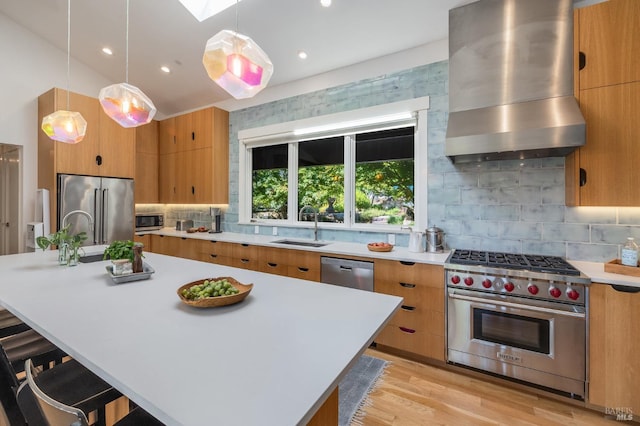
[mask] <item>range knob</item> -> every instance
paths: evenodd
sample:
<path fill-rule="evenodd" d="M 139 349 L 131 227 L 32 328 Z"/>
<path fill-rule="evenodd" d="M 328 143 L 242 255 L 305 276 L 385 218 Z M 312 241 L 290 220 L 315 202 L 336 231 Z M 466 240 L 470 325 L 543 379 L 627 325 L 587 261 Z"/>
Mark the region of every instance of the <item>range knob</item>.
<path fill-rule="evenodd" d="M 485 288 L 491 288 L 492 284 L 491 280 L 487 279 L 484 279 L 482 282 L 482 286 Z"/>
<path fill-rule="evenodd" d="M 567 289 L 567 296 L 572 300 L 577 300 L 580 296 L 579 292 L 573 289 Z"/>
<path fill-rule="evenodd" d="M 454 284 L 459 284 L 460 282 L 460 277 L 457 275 L 455 275 L 451 277 L 451 282 Z"/>
<path fill-rule="evenodd" d="M 466 277 L 464 280 L 465 285 L 470 286 L 472 286 L 474 282 L 474 281 L 472 277 Z"/>
<path fill-rule="evenodd" d="M 552 297 L 556 298 L 560 297 L 562 292 L 561 291 L 559 288 L 555 287 L 550 287 L 549 292 L 549 293 Z"/>
<path fill-rule="evenodd" d="M 506 289 L 508 292 L 512 292 L 515 288 L 515 285 L 511 282 L 509 281 L 504 284 L 505 291 Z"/>
<path fill-rule="evenodd" d="M 529 283 L 527 287 L 528 292 L 533 295 L 534 295 L 538 294 L 539 290 L 538 286 L 534 284 L 530 283 Z"/>

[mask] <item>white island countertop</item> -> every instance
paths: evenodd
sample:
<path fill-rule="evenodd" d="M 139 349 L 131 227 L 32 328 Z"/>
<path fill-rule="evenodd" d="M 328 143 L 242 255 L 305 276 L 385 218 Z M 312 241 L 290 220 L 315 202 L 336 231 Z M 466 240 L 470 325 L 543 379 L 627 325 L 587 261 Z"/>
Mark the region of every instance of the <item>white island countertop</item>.
<path fill-rule="evenodd" d="M 150 413 L 168 425 L 284 425 L 305 424 L 334 390 L 344 375 L 388 321 L 403 300 L 397 297 L 149 253 L 144 261 L 156 270 L 150 279 L 115 285 L 105 270 L 106 261 L 64 267 L 56 264 L 56 252 L 40 252 L 0 257 L 0 303 Z M 251 294 L 241 303 L 220 308 L 198 309 L 183 305 L 176 293 L 177 288 L 196 279 L 230 276 L 243 283 L 255 283 Z"/>

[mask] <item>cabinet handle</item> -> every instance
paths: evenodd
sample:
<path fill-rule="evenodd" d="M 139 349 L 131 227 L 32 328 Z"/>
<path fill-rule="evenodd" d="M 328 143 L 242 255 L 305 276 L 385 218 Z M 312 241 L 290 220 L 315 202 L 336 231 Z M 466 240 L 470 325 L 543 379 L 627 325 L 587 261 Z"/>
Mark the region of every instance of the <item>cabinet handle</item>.
<path fill-rule="evenodd" d="M 401 305 L 401 309 L 407 311 L 412 311 L 416 309 L 415 307 L 406 305 Z"/>
<path fill-rule="evenodd" d="M 195 188 L 196 187 L 192 186 L 191 191 L 194 196 L 195 193 Z"/>
<path fill-rule="evenodd" d="M 216 243 L 218 242 L 215 240 L 210 240 L 210 242 L 215 244 Z"/>
<path fill-rule="evenodd" d="M 239 260 L 243 263 L 249 263 L 249 259 L 241 259 Z"/>
<path fill-rule="evenodd" d="M 614 285 L 612 284 L 611 286 L 615 291 L 627 293 L 638 293 L 640 292 L 640 288 L 633 287 L 620 285 Z"/>
<path fill-rule="evenodd" d="M 99 167 L 102 163 L 102 157 L 99 155 L 97 155 L 96 158 L 96 163 Z"/>
<path fill-rule="evenodd" d="M 580 167 L 579 174 L 579 186 L 581 187 L 586 185 L 587 181 L 587 174 L 585 169 L 581 168 Z"/>
<path fill-rule="evenodd" d="M 174 185 L 173 189 L 174 195 L 176 193 L 176 189 Z"/>
<path fill-rule="evenodd" d="M 184 237 L 181 237 L 182 240 L 186 240 L 188 238 Z"/>
<path fill-rule="evenodd" d="M 414 284 L 406 283 L 402 282 L 398 283 L 403 287 L 408 288 L 414 288 L 417 286 Z"/>
<path fill-rule="evenodd" d="M 176 144 L 176 137 L 177 136 L 173 135 L 173 143 Z"/>
<path fill-rule="evenodd" d="M 414 266 L 415 264 L 415 262 L 405 261 L 399 261 L 402 265 L 409 266 Z"/>
<path fill-rule="evenodd" d="M 191 135 L 193 141 L 195 141 L 195 132 L 192 132 Z"/>
<path fill-rule="evenodd" d="M 210 257 L 213 258 L 217 258 L 217 255 L 215 254 L 210 254 Z"/>
<path fill-rule="evenodd" d="M 581 70 L 585 68 L 586 64 L 586 56 L 584 52 L 580 51 L 579 54 L 579 70 Z"/>
<path fill-rule="evenodd" d="M 301 272 L 308 272 L 309 270 L 309 268 L 302 267 L 298 267 L 298 270 Z"/>
<path fill-rule="evenodd" d="M 400 326 L 399 329 L 404 332 L 407 333 L 412 334 L 416 332 L 416 330 Z"/>
<path fill-rule="evenodd" d="M 274 268 L 278 266 L 278 264 L 276 263 L 267 262 L 267 265 L 270 267 Z"/>
<path fill-rule="evenodd" d="M 245 247 L 249 247 L 250 245 L 246 243 L 241 243 L 241 246 Z"/>

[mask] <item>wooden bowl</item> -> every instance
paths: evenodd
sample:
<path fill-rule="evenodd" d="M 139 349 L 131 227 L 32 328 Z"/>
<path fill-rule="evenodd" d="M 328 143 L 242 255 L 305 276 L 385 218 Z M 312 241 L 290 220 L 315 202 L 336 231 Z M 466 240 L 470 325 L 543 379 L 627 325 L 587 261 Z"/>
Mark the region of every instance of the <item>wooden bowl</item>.
<path fill-rule="evenodd" d="M 218 277 L 216 278 L 210 278 L 194 281 L 181 286 L 177 291 L 177 293 L 181 301 L 187 305 L 199 308 L 218 307 L 238 303 L 245 299 L 251 291 L 253 284 L 241 284 L 238 281 L 231 277 Z M 191 300 L 186 298 L 182 295 L 182 291 L 194 285 L 201 284 L 206 280 L 212 281 L 216 281 L 225 279 L 232 285 L 239 290 L 238 294 L 226 296 L 209 297 L 197 300 Z"/>
<path fill-rule="evenodd" d="M 390 244 L 382 242 L 378 242 L 380 243 L 369 243 L 368 242 L 367 247 L 369 251 L 380 252 L 388 252 L 392 251 L 394 246 Z M 378 245 L 373 245 L 376 244 Z"/>

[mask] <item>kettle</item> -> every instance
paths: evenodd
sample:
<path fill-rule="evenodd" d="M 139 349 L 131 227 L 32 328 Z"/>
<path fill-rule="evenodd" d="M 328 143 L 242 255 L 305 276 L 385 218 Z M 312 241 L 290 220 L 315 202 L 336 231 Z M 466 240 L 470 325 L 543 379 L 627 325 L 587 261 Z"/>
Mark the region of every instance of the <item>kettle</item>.
<path fill-rule="evenodd" d="M 409 243 L 408 250 L 411 252 L 418 252 L 416 253 L 424 252 L 424 244 L 423 239 L 424 233 L 416 231 L 410 231 L 409 236 Z"/>
<path fill-rule="evenodd" d="M 432 226 L 426 230 L 426 248 L 427 252 L 431 252 L 436 253 L 444 251 L 444 231 L 436 226 Z"/>

